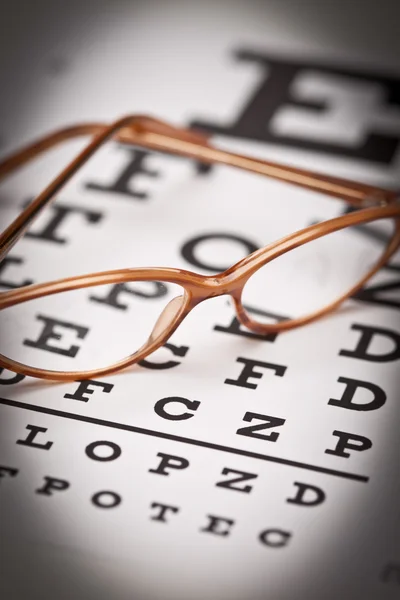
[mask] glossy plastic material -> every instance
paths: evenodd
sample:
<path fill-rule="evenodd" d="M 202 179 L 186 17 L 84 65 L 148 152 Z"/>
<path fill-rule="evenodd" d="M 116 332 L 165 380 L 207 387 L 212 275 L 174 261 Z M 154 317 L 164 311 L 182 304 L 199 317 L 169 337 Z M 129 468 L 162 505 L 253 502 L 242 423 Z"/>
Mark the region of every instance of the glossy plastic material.
<path fill-rule="evenodd" d="M 147 116 L 128 116 L 109 126 L 98 124 L 84 124 L 56 132 L 14 154 L 0 164 L 0 179 L 44 151 L 65 140 L 78 136 L 91 134 L 95 136 L 89 144 L 18 217 L 0 236 L 0 262 L 34 220 L 85 162 L 108 140 L 113 137 L 121 142 L 192 158 L 205 163 L 225 164 L 325 194 L 346 201 L 358 210 L 293 233 L 278 241 L 254 252 L 225 271 L 215 276 L 204 276 L 184 270 L 167 268 L 129 269 L 109 271 L 23 287 L 0 294 L 0 309 L 54 293 L 99 285 L 139 281 L 155 281 L 176 283 L 185 289 L 185 294 L 171 301 L 160 315 L 148 340 L 139 350 L 118 363 L 97 370 L 64 372 L 39 369 L 21 364 L 1 355 L 0 366 L 25 375 L 47 379 L 67 381 L 99 377 L 118 371 L 143 359 L 165 343 L 192 308 L 206 299 L 225 294 L 230 295 L 233 299 L 238 318 L 243 325 L 256 332 L 263 333 L 283 331 L 311 322 L 333 310 L 363 286 L 388 260 L 400 246 L 400 206 L 397 202 L 395 192 L 361 183 L 323 175 L 217 149 L 210 144 L 207 137 L 198 132 L 177 128 Z M 303 244 L 344 228 L 386 218 L 394 218 L 394 233 L 377 264 L 345 294 L 321 310 L 305 317 L 271 324 L 262 324 L 252 320 L 243 307 L 241 301 L 242 289 L 251 275 L 266 263 Z"/>

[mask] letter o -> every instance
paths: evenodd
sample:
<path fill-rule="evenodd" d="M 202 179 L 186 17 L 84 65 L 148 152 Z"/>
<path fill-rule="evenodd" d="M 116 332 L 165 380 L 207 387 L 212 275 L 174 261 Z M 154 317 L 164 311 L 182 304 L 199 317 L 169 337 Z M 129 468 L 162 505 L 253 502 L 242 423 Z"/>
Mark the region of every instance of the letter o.
<path fill-rule="evenodd" d="M 91 500 L 94 505 L 101 508 L 113 508 L 119 505 L 122 500 L 121 496 L 111 491 L 100 491 L 93 495 Z M 105 501 L 104 496 L 105 498 L 109 497 L 109 499 Z"/>
<path fill-rule="evenodd" d="M 85 451 L 87 456 L 93 460 L 102 461 L 111 461 L 117 459 L 121 454 L 121 450 L 120 446 L 115 443 L 108 441 L 96 441 L 98 442 L 93 442 L 86 447 Z M 102 456 L 95 453 L 95 449 L 101 446 L 105 446 L 111 449 L 111 454 L 107 456 Z"/>
<path fill-rule="evenodd" d="M 245 256 L 253 252 L 259 248 L 247 239 L 232 234 L 220 233 L 215 233 L 213 234 L 207 234 L 198 236 L 191 239 L 182 246 L 181 253 L 182 255 L 189 263 L 197 268 L 207 270 L 213 272 L 218 272 L 223 271 L 230 267 L 230 264 L 221 266 L 222 265 L 213 265 L 202 263 L 195 255 L 195 250 L 198 245 L 206 241 L 218 239 L 221 240 L 230 240 L 238 243 L 245 247 L 246 251 Z"/>

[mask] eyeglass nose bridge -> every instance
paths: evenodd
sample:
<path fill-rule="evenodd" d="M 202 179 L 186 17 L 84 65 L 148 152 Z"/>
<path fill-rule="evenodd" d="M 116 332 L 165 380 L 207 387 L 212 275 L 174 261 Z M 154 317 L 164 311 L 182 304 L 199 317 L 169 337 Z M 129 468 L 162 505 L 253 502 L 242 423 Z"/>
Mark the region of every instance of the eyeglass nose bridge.
<path fill-rule="evenodd" d="M 175 297 L 169 301 L 160 314 L 152 330 L 146 343 L 146 346 L 158 345 L 170 337 L 190 311 L 198 304 L 209 299 L 226 295 L 232 298 L 235 310 L 239 319 L 244 324 L 248 321 L 248 317 L 241 304 L 241 297 L 243 282 L 231 277 L 226 278 L 225 273 L 214 277 L 206 276 L 196 276 L 196 281 L 192 280 L 189 285 L 181 283 L 185 290 L 184 294 Z"/>
<path fill-rule="evenodd" d="M 252 320 L 242 303 L 242 292 L 248 280 L 253 274 L 253 269 L 249 269 L 247 265 L 238 272 L 229 270 L 213 278 L 213 283 L 214 291 L 207 296 L 204 300 L 214 297 L 227 296 L 232 300 L 234 311 L 238 320 L 243 326 L 256 333 L 264 334 L 275 331 L 279 328 L 283 328 L 282 325 L 266 324 L 262 324 Z"/>
<path fill-rule="evenodd" d="M 148 339 L 148 343 L 152 344 L 161 338 L 166 334 L 170 335 L 182 320 L 187 312 L 187 299 L 184 294 L 173 298 L 163 309 L 158 318 Z"/>
<path fill-rule="evenodd" d="M 190 309 L 200 302 L 204 301 L 208 299 L 223 296 L 229 296 L 232 300 L 234 309 L 240 321 L 245 325 L 245 321 L 250 321 L 242 305 L 242 300 L 241 300 L 243 288 L 251 274 L 250 272 L 245 277 L 243 273 L 239 275 L 234 273 L 222 273 L 216 276 L 205 280 L 207 291 L 203 289 L 201 297 L 193 298 L 190 303 Z"/>
<path fill-rule="evenodd" d="M 232 297 L 236 307 L 240 306 L 242 290 L 247 280 L 251 275 L 251 273 L 236 273 L 229 270 L 214 276 L 204 276 L 201 281 L 197 281 L 193 286 L 194 281 L 187 289 L 190 295 L 189 305 L 191 310 L 199 303 L 214 298 L 226 295 Z"/>

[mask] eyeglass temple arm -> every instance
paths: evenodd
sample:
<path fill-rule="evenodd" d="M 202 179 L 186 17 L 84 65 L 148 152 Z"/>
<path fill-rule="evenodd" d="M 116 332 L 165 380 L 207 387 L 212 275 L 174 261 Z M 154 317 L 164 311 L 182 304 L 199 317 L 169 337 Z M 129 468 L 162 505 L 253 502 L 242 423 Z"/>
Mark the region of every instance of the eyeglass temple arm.
<path fill-rule="evenodd" d="M 18 168 L 29 162 L 40 154 L 66 140 L 89 134 L 96 136 L 80 153 L 25 209 L 0 236 L 0 262 L 44 208 L 53 200 L 55 196 L 72 177 L 107 140 L 114 137 L 122 143 L 137 144 L 142 144 L 142 133 L 150 131 L 161 135 L 167 139 L 171 136 L 183 142 L 188 142 L 194 145 L 202 145 L 207 144 L 207 137 L 202 134 L 188 130 L 176 128 L 156 119 L 146 116 L 135 115 L 123 118 L 110 125 L 95 123 L 84 124 L 62 129 L 42 138 L 9 156 L 0 163 L 0 180 Z M 153 148 L 153 144 L 146 144 L 149 148 Z M 168 148 L 164 150 L 171 152 Z"/>
<path fill-rule="evenodd" d="M 0 180 L 34 159 L 39 155 L 66 141 L 80 137 L 90 135 L 98 135 L 106 130 L 109 126 L 103 123 L 86 123 L 61 129 L 43 137 L 17 151 L 0 162 Z M 115 139 L 121 143 L 131 144 L 138 143 L 138 131 L 145 127 L 165 135 L 174 135 L 180 139 L 196 143 L 207 144 L 207 137 L 201 133 L 197 133 L 193 131 L 173 127 L 161 121 L 148 117 L 142 117 L 138 116 L 136 126 L 127 127 L 123 128 L 116 132 Z"/>
<path fill-rule="evenodd" d="M 167 151 L 193 158 L 201 162 L 210 164 L 217 163 L 231 166 L 266 176 L 270 178 L 291 184 L 347 202 L 359 208 L 383 205 L 396 201 L 398 194 L 391 190 L 346 179 L 323 175 L 318 173 L 230 152 L 219 149 L 207 144 L 199 145 L 173 137 L 168 137 L 148 131 L 140 135 L 140 144 L 158 150 Z"/>
<path fill-rule="evenodd" d="M 93 124 L 84 124 L 70 127 L 59 130 L 35 141 L 27 146 L 15 152 L 0 162 L 0 179 L 4 178 L 18 168 L 23 166 L 41 154 L 67 140 L 87 135 L 94 135 L 99 133 L 104 130 L 104 124 L 91 123 Z"/>
<path fill-rule="evenodd" d="M 118 142 L 130 144 L 139 143 L 153 149 L 162 150 L 189 156 L 209 164 L 216 163 L 227 164 L 332 196 L 359 206 L 372 206 L 393 201 L 398 194 L 389 190 L 340 178 L 332 177 L 268 161 L 260 160 L 217 149 L 208 144 L 208 136 L 200 132 L 172 126 L 162 121 L 146 116 L 136 116 L 133 123 L 117 131 L 115 135 Z M 38 140 L 0 162 L 0 180 L 11 172 L 29 162 L 38 155 L 67 140 L 86 135 L 97 135 L 106 130 L 107 126 L 101 123 L 88 123 L 61 129 Z"/>
<path fill-rule="evenodd" d="M 0 179 L 28 162 L 41 153 L 66 140 L 89 134 L 96 136 L 89 144 L 28 206 L 0 236 L 0 262 L 37 216 L 90 157 L 109 139 L 114 137 L 122 143 L 142 145 L 148 148 L 186 156 L 208 164 L 216 163 L 229 165 L 335 197 L 360 207 L 385 204 L 394 200 L 397 194 L 388 190 L 342 179 L 324 176 L 311 172 L 220 150 L 209 145 L 207 136 L 199 132 L 175 127 L 153 118 L 145 116 L 130 116 L 119 120 L 110 126 L 97 123 L 79 125 L 58 131 L 37 141 L 0 162 Z"/>

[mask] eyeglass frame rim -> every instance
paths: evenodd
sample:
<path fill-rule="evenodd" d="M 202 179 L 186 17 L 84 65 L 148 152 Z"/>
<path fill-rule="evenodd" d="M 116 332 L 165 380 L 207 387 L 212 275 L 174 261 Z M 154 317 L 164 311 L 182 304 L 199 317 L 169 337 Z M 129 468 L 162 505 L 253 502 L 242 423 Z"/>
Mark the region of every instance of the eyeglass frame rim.
<path fill-rule="evenodd" d="M 55 371 L 31 367 L 0 355 L 0 367 L 22 374 L 52 380 L 69 381 L 107 375 L 123 369 L 144 359 L 165 343 L 195 306 L 206 299 L 226 294 L 232 297 L 237 317 L 242 324 L 251 330 L 260 333 L 276 333 L 310 323 L 331 312 L 345 300 L 354 294 L 384 265 L 400 246 L 400 205 L 396 203 L 396 193 L 390 190 L 347 180 L 322 175 L 220 150 L 210 145 L 207 136 L 187 129 L 173 127 L 168 124 L 150 117 L 134 115 L 119 120 L 110 126 L 90 124 L 65 129 L 50 135 L 0 163 L 0 178 L 33 157 L 29 153 L 32 148 L 39 149 L 34 155 L 51 147 L 49 140 L 56 139 L 55 143 L 95 129 L 102 129 L 95 138 L 45 189 L 5 231 L 12 231 L 13 225 L 20 220 L 18 240 L 33 220 L 28 217 L 27 223 L 20 219 L 37 200 L 53 187 L 51 194 L 39 211 L 49 204 L 56 194 L 82 165 L 111 137 L 133 123 L 139 126 L 133 130 L 134 136 L 122 135 L 122 142 L 145 146 L 147 128 L 152 136 L 162 138 L 172 134 L 174 140 L 190 146 L 200 146 L 203 152 L 200 159 L 205 159 L 204 150 L 252 163 L 272 165 L 283 171 L 287 168 L 291 173 L 309 176 L 318 180 L 339 183 L 339 188 L 347 184 L 361 191 L 360 198 L 345 201 L 350 204 L 371 206 L 308 227 L 297 231 L 253 252 L 224 271 L 213 276 L 204 276 L 188 270 L 156 267 L 112 270 L 31 285 L 0 293 L 0 310 L 30 300 L 52 294 L 114 283 L 154 280 L 179 284 L 185 291 L 183 302 L 178 312 L 160 336 L 151 342 L 151 334 L 145 344 L 134 353 L 112 365 L 88 371 Z M 304 317 L 282 321 L 275 324 L 262 324 L 251 319 L 242 304 L 241 297 L 242 291 L 249 278 L 261 267 L 290 250 L 323 236 L 345 228 L 384 218 L 394 218 L 395 230 L 386 247 L 381 258 L 367 274 L 347 293 L 322 309 Z M 4 250 L 4 231 L 0 238 L 3 250 L 0 261 L 8 254 L 16 240 Z M 187 154 L 181 149 L 172 153 L 199 159 L 191 153 Z M 218 163 L 227 164 L 222 160 L 210 160 L 210 164 Z M 371 198 L 371 192 L 376 194 L 376 206 Z M 27 159 L 20 163 L 17 158 L 25 155 Z M 340 196 L 321 191 L 326 194 L 344 200 Z M 132 141 L 132 137 L 140 138 Z"/>

